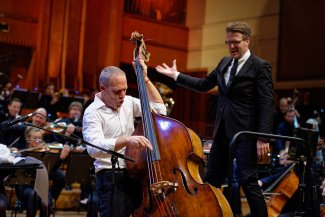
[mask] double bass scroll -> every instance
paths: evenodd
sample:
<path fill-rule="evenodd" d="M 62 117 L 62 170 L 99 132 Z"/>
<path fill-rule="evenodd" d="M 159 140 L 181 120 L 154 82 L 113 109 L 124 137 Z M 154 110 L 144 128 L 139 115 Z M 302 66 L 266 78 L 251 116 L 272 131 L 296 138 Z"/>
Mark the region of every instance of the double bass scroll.
<path fill-rule="evenodd" d="M 233 216 L 230 206 L 220 190 L 208 184 L 202 182 L 199 173 L 198 162 L 203 161 L 204 156 L 200 139 L 194 132 L 175 119 L 170 118 L 151 112 L 148 100 L 142 69 L 139 59 L 139 54 L 145 56 L 146 51 L 143 47 L 144 43 L 143 36 L 135 32 L 132 36 L 137 35 L 141 37 L 131 39 L 137 46 L 135 50 L 135 61 L 137 73 L 137 78 L 142 111 L 142 121 L 135 130 L 134 134 L 147 136 L 153 147 L 153 150 L 128 146 L 126 149 L 125 155 L 134 159 L 135 163 L 126 162 L 130 175 L 141 183 L 143 199 L 132 216 L 158 216 L 162 217 L 169 216 L 185 216 L 189 217 L 206 216 L 206 217 Z"/>

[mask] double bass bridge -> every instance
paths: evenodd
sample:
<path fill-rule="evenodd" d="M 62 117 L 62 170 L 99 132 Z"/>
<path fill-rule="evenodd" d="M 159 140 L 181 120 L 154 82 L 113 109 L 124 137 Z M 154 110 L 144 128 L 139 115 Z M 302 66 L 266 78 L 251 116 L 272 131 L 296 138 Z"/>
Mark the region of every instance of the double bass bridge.
<path fill-rule="evenodd" d="M 174 182 L 166 181 L 160 181 L 162 182 L 157 182 L 150 185 L 150 190 L 153 194 L 162 198 L 166 197 L 168 194 L 176 192 L 176 191 L 178 187 L 178 183 Z"/>

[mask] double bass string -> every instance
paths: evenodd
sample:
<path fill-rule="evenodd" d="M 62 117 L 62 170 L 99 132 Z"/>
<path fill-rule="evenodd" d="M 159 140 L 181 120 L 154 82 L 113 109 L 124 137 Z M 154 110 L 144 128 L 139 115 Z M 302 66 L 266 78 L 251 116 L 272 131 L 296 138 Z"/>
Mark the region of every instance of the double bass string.
<path fill-rule="evenodd" d="M 137 74 L 137 78 L 139 86 L 139 93 L 141 96 L 142 102 L 141 100 L 142 112 L 145 114 L 141 117 L 144 123 L 143 125 L 145 129 L 144 130 L 145 135 L 149 140 L 153 146 L 154 150 L 153 151 L 158 151 L 157 143 L 154 135 L 153 128 L 148 126 L 153 126 L 149 104 L 144 79 L 142 72 L 142 68 L 139 61 L 140 61 L 138 56 L 135 61 L 136 65 L 136 68 L 138 72 Z M 147 156 L 148 162 L 148 167 L 150 182 L 154 183 L 160 180 L 161 178 L 161 174 L 157 174 L 157 171 L 156 166 L 154 163 L 154 158 L 151 151 L 148 151 L 149 154 Z M 158 167 L 160 172 L 160 166 L 158 162 Z M 136 53 L 140 52 L 138 50 Z"/>
<path fill-rule="evenodd" d="M 143 113 L 142 119 L 145 124 L 143 123 L 145 136 L 147 137 L 153 146 L 153 150 L 152 152 L 148 149 L 146 149 L 147 154 L 148 170 L 150 182 L 150 185 L 162 181 L 161 169 L 158 156 L 159 155 L 159 151 L 153 127 L 148 126 L 153 126 L 153 122 L 151 116 L 150 108 L 143 76 L 142 73 L 138 73 L 139 91 L 142 96 L 143 101 L 141 101 Z M 161 191 L 162 197 L 156 192 L 154 196 L 157 204 L 162 215 L 163 216 L 175 216 L 171 204 L 163 191 L 162 193 Z M 135 60 L 136 66 L 138 72 L 141 72 L 142 68 L 140 64 L 138 59 Z M 154 158 L 153 154 L 154 150 L 156 152 L 156 156 Z"/>

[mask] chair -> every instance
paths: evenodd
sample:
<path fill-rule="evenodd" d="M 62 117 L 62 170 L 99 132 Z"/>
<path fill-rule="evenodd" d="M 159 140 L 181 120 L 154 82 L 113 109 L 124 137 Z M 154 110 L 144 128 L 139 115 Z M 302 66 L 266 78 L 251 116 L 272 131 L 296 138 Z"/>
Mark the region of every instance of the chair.
<path fill-rule="evenodd" d="M 66 180 L 67 184 L 78 183 L 82 185 L 82 184 L 86 184 L 92 182 L 93 182 L 94 176 L 92 171 L 93 169 L 93 163 L 94 159 L 87 154 L 73 153 L 70 156 L 70 161 L 69 161 L 66 173 Z M 86 208 L 87 206 L 83 204 L 79 203 L 78 211 L 78 215 L 82 208 Z M 92 185 L 90 194 L 93 194 L 93 187 Z"/>
<path fill-rule="evenodd" d="M 17 198 L 11 213 L 11 217 L 17 217 L 17 213 L 22 213 L 25 208 L 26 210 L 26 205 L 18 199 Z M 54 209 L 49 208 L 49 214 L 52 214 L 53 217 L 55 217 L 55 214 Z"/>

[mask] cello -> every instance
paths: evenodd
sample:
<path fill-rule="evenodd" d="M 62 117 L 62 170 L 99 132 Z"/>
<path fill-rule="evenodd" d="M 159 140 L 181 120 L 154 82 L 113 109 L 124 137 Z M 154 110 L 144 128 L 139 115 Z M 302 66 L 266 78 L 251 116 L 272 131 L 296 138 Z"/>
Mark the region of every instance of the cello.
<path fill-rule="evenodd" d="M 163 217 L 182 216 L 193 217 L 204 216 L 208 217 L 212 216 L 216 217 L 223 216 L 232 217 L 233 215 L 230 207 L 221 190 L 203 182 L 200 176 L 198 167 L 199 163 L 203 161 L 204 156 L 200 139 L 193 131 L 189 129 L 180 122 L 174 119 L 151 112 L 139 57 L 143 56 L 145 63 L 149 60 L 150 55 L 147 51 L 144 42 L 143 36 L 136 32 L 131 35 L 131 39 L 136 45 L 135 54 L 135 66 L 142 111 L 142 121 L 135 130 L 134 134 L 143 135 L 148 138 L 152 145 L 153 150 L 128 146 L 124 155 L 134 158 L 135 162 L 126 162 L 128 171 L 132 177 L 139 180 L 142 186 L 142 200 L 140 205 L 134 212 L 133 216 L 158 216 Z"/>
<path fill-rule="evenodd" d="M 292 198 L 293 194 L 297 191 L 299 183 L 299 178 L 293 169 L 296 163 L 293 163 L 266 191 L 267 193 L 264 193 L 271 195 L 267 202 L 268 214 L 269 217 L 275 217 L 279 216 L 283 208 L 286 204 L 290 198 Z"/>

